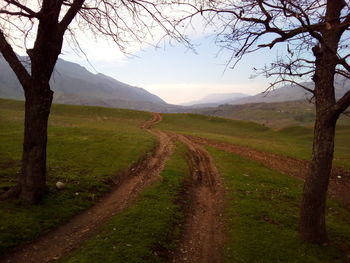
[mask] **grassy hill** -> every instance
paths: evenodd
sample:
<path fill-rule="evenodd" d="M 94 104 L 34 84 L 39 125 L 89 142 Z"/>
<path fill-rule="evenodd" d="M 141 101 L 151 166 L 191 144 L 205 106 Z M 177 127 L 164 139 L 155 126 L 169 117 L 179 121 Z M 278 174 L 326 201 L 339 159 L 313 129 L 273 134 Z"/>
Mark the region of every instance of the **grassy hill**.
<path fill-rule="evenodd" d="M 213 108 L 205 108 L 194 110 L 194 113 L 198 113 L 202 114 L 239 120 L 252 121 L 272 128 L 279 129 L 290 126 L 301 126 L 312 127 L 315 119 L 315 105 L 306 101 L 289 101 L 287 102 L 265 103 L 257 103 L 238 105 L 223 105 Z M 350 117 L 342 115 L 338 122 L 341 125 L 350 125 Z"/>

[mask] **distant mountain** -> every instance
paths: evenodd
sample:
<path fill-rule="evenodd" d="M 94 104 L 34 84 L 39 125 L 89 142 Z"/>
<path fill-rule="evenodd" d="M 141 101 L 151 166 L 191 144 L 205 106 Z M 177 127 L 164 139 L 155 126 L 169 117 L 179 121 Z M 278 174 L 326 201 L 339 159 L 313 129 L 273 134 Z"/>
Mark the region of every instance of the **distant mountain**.
<path fill-rule="evenodd" d="M 189 106 L 197 108 L 200 107 L 206 107 L 217 106 L 223 104 L 228 103 L 237 99 L 246 98 L 244 97 L 249 97 L 249 95 L 240 93 L 221 93 L 217 94 L 210 94 L 206 96 L 201 99 L 181 104 L 181 105 L 185 106 Z"/>
<path fill-rule="evenodd" d="M 311 99 L 312 94 L 299 86 L 295 85 L 287 85 L 280 88 L 272 90 L 268 92 L 264 93 L 260 93 L 256 95 L 239 99 L 231 100 L 224 104 L 240 105 L 238 104 L 264 103 L 279 102 L 306 100 Z M 350 89 L 350 80 L 345 78 L 341 76 L 337 76 L 335 84 L 335 89 L 336 97 L 338 98 L 345 94 L 346 91 Z M 313 82 L 306 82 L 302 85 L 313 90 L 314 86 Z"/>
<path fill-rule="evenodd" d="M 59 59 L 57 62 L 54 72 L 50 81 L 51 86 L 54 92 L 54 103 L 61 103 L 87 105 L 92 105 L 110 107 L 125 108 L 150 111 L 171 112 L 181 111 L 182 107 L 168 104 L 160 98 L 141 88 L 135 87 L 118 81 L 112 78 L 102 74 L 93 74 L 78 64 Z M 23 91 L 21 86 L 15 75 L 10 68 L 5 60 L 0 57 L 0 97 L 16 99 L 24 99 Z"/>
<path fill-rule="evenodd" d="M 279 128 L 291 125 L 312 125 L 314 121 L 315 115 L 314 111 L 315 105 L 306 100 L 311 98 L 311 93 L 306 91 L 298 86 L 287 85 L 278 89 L 273 90 L 267 93 L 262 93 L 252 96 L 231 101 L 228 103 L 213 107 L 192 108 L 191 112 L 193 113 L 216 116 L 233 119 L 252 121 L 275 128 Z M 340 76 L 336 76 L 335 89 L 336 98 L 338 99 L 344 95 L 350 88 L 350 80 Z M 343 117 L 337 122 L 344 125 L 350 125 L 349 117 Z M 313 83 L 307 82 L 302 85 L 306 86 L 311 89 L 314 88 Z"/>

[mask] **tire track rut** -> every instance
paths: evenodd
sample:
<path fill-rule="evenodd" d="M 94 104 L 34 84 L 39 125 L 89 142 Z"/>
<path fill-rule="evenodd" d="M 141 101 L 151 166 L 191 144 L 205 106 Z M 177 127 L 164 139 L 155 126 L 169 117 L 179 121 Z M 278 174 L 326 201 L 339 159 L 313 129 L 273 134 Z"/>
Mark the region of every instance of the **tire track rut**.
<path fill-rule="evenodd" d="M 189 212 L 185 224 L 183 232 L 183 236 L 178 247 L 173 256 L 172 262 L 193 262 L 210 263 L 221 262 L 222 249 L 224 242 L 224 224 L 223 220 L 224 200 L 224 192 L 222 182 L 219 174 L 209 154 L 202 148 L 191 140 L 182 135 L 173 133 L 170 135 L 188 147 L 190 154 L 190 158 L 192 166 L 192 185 L 189 189 L 191 193 L 191 202 Z"/>

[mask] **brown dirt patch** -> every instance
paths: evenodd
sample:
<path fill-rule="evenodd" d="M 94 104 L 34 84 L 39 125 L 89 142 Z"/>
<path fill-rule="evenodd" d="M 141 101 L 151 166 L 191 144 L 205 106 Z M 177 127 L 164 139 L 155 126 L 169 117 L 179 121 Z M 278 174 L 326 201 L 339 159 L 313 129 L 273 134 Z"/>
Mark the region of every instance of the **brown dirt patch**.
<path fill-rule="evenodd" d="M 272 169 L 304 180 L 308 172 L 309 161 L 297 159 L 257 150 L 246 147 L 212 140 L 193 136 L 185 136 L 200 145 L 206 145 L 210 146 L 245 157 L 260 163 Z M 333 167 L 332 173 L 329 186 L 330 194 L 337 198 L 347 209 L 350 209 L 350 171 L 339 167 Z"/>
<path fill-rule="evenodd" d="M 179 246 L 173 255 L 172 262 L 221 262 L 222 249 L 224 242 L 224 224 L 223 220 L 224 200 L 224 192 L 222 182 L 219 174 L 210 156 L 205 150 L 189 139 L 184 136 L 176 134 L 171 135 L 184 144 L 189 148 L 192 167 L 192 183 L 189 189 L 191 197 L 191 203 L 188 212 L 184 228 L 184 233 L 180 242 Z"/>
<path fill-rule="evenodd" d="M 137 197 L 140 192 L 159 178 L 159 173 L 163 168 L 165 161 L 170 157 L 172 145 L 170 137 L 165 133 L 158 131 L 149 131 L 158 137 L 158 146 L 150 156 L 131 169 L 126 175 L 123 181 L 118 183 L 112 191 L 104 197 L 94 206 L 81 214 L 74 217 L 66 224 L 61 226 L 30 244 L 21 247 L 6 257 L 0 260 L 0 262 L 13 263 L 21 263 L 25 262 L 30 263 L 38 263 L 49 262 L 60 258 L 80 246 L 82 242 L 90 238 L 98 232 L 102 225 L 106 223 L 109 218 L 119 213 L 133 202 Z M 149 128 L 154 124 L 161 120 L 157 114 L 153 114 L 158 118 L 147 124 L 144 128 Z"/>
<path fill-rule="evenodd" d="M 153 126 L 162 121 L 162 117 L 161 114 L 157 113 L 152 113 L 152 119 L 142 124 L 141 127 L 143 129 L 149 129 Z"/>

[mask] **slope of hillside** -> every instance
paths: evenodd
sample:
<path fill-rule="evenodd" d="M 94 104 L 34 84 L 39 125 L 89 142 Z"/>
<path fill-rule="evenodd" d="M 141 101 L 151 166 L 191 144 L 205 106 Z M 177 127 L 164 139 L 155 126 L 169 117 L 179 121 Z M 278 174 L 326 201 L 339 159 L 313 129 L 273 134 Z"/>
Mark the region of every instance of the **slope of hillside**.
<path fill-rule="evenodd" d="M 54 103 L 103 106 L 108 107 L 136 109 L 141 110 L 166 112 L 173 111 L 178 112 L 181 108 L 173 105 L 169 105 L 164 101 L 155 95 L 150 93 L 142 88 L 134 87 L 116 80 L 103 74 L 94 74 L 90 72 L 83 67 L 75 63 L 69 62 L 59 59 L 56 66 L 50 82 L 51 86 L 54 91 Z M 15 99 L 24 99 L 23 91 L 21 86 L 15 75 L 3 58 L 0 57 L 0 97 Z"/>
<path fill-rule="evenodd" d="M 102 99 L 114 99 L 130 101 L 143 101 L 152 103 L 165 104 L 163 100 L 141 88 L 131 86 L 127 84 L 118 81 L 112 78 L 102 74 L 92 74 L 83 67 L 77 64 L 69 62 L 59 59 L 56 65 L 55 71 L 51 79 L 51 84 L 56 93 L 72 94 Z"/>

